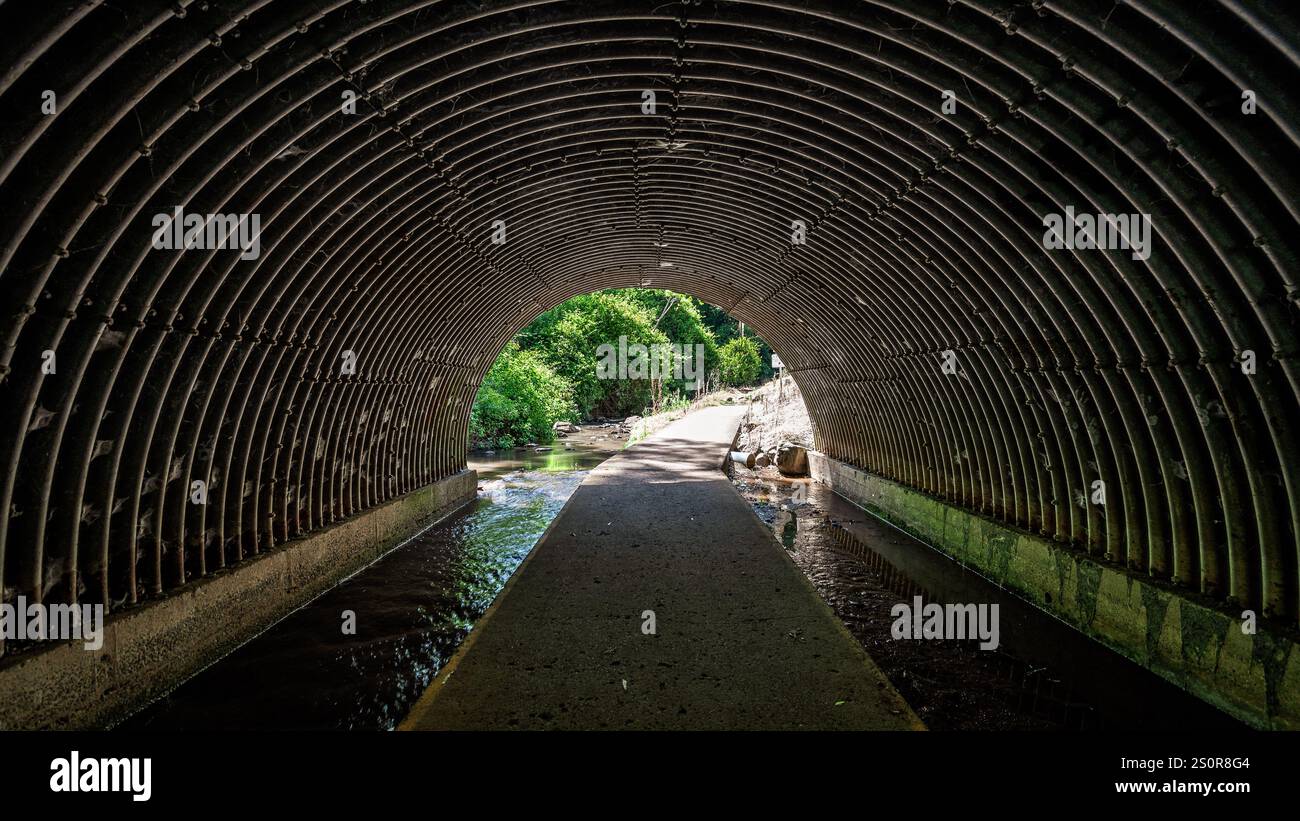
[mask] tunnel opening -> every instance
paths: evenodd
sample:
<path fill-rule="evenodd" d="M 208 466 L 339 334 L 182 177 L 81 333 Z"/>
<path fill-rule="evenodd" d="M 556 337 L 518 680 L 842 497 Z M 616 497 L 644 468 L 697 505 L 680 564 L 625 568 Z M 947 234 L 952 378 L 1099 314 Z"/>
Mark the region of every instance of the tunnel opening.
<path fill-rule="evenodd" d="M 723 388 L 754 385 L 772 375 L 772 352 L 767 343 L 719 308 L 682 293 L 644 288 L 602 290 L 573 297 L 535 317 L 508 342 L 481 380 L 468 419 L 470 445 L 480 450 L 521 445 L 548 445 L 577 423 L 614 424 L 627 427 L 633 441 L 645 435 L 645 429 L 631 430 L 643 419 L 705 401 L 721 401 L 709 395 Z"/>

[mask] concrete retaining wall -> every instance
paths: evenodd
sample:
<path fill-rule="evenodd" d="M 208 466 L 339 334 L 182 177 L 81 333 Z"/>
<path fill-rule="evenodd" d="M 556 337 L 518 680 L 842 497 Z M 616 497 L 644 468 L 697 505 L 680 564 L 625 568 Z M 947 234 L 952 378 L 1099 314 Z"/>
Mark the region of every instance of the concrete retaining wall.
<path fill-rule="evenodd" d="M 954 507 L 905 486 L 865 472 L 819 453 L 809 452 L 812 477 L 848 499 L 1007 588 L 1098 641 L 1254 727 L 1300 730 L 1300 658 L 1294 635 L 1260 623 L 1254 636 L 1242 633 L 1240 615 L 1199 596 L 1095 560 L 1077 550 Z"/>
<path fill-rule="evenodd" d="M 363 568 L 428 525 L 470 502 L 476 495 L 477 475 L 468 469 L 330 527 L 285 544 L 222 573 L 189 584 L 162 599 L 110 616 L 105 623 L 103 648 L 88 652 L 80 642 L 62 643 L 7 659 L 0 666 L 0 729 L 76 729 L 104 727 L 141 708 L 357 570 Z"/>

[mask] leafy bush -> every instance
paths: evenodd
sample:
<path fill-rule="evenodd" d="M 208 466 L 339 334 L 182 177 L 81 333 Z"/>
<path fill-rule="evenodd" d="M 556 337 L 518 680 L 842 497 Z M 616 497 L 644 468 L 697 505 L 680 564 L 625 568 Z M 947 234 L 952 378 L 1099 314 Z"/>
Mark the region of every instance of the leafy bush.
<path fill-rule="evenodd" d="M 719 349 L 719 373 L 721 382 L 732 385 L 740 385 L 751 384 L 759 378 L 762 370 L 762 361 L 758 344 L 753 337 L 735 337 L 725 344 Z"/>
<path fill-rule="evenodd" d="M 511 341 L 504 349 L 487 373 L 479 390 L 471 411 L 469 433 L 471 441 L 478 446 L 508 448 L 531 442 L 544 443 L 553 440 L 553 423 L 572 415 L 572 389 L 567 381 L 552 370 L 538 351 L 522 350 L 517 342 Z"/>
<path fill-rule="evenodd" d="M 704 326 L 712 332 L 719 347 L 739 336 L 739 322 L 719 307 L 705 303 L 698 303 L 699 313 Z M 774 372 L 770 365 L 772 350 L 762 338 L 755 336 L 754 340 L 758 345 L 761 362 L 760 382 L 773 376 Z"/>
<path fill-rule="evenodd" d="M 572 386 L 574 399 L 580 414 L 585 417 L 639 414 L 651 400 L 651 386 L 648 380 L 600 380 L 596 373 L 596 353 L 601 344 L 618 345 L 620 336 L 626 336 L 628 345 L 666 343 L 668 338 L 653 327 L 654 319 L 649 310 L 617 292 L 599 292 L 575 297 L 543 314 L 519 335 L 521 345 L 541 351 L 549 365 Z"/>

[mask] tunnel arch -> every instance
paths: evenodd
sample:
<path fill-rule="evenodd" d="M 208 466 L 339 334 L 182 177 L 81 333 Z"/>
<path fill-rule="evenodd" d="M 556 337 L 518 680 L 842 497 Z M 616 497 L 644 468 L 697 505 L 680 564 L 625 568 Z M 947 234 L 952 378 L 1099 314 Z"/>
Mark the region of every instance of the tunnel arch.
<path fill-rule="evenodd" d="M 1135 2 L 550 2 L 140 2 L 128 6 L 5 3 L 0 138 L 0 280 L 11 316 L 4 329 L 0 581 L 8 594 L 132 604 L 442 478 L 463 468 L 468 407 L 492 356 L 529 318 L 579 292 L 642 285 L 688 292 L 751 324 L 780 354 L 800 385 L 828 456 L 1155 577 L 1293 621 L 1299 615 L 1296 332 L 1297 115 L 1286 78 L 1297 78 L 1296 14 L 1267 4 L 1222 0 L 1189 11 L 1171 0 Z M 1045 250 L 1042 217 L 1063 210 L 1152 215 L 1152 254 L 1144 262 L 1119 252 Z M 151 218 L 180 204 L 190 213 L 260 214 L 262 252 L 153 250 Z M 189 505 L 189 482 L 207 482 L 207 504 Z M 1093 480 L 1107 483 L 1106 506 L 1086 502 Z M 339 356 L 358 353 L 357 375 L 339 376 Z M 507 243 L 489 243 L 492 221 L 506 221 Z M 793 220 L 806 221 L 807 244 L 789 242 Z M 942 373 L 943 352 L 956 353 L 960 374 Z M 1238 367 L 1244 351 L 1259 357 L 1255 375 Z M 1244 90 L 1257 96 L 1257 113 L 1241 111 Z M 657 112 L 642 113 L 645 90 L 656 92 Z M 56 372 L 42 373 L 42 352 L 55 352 Z M 57 112 L 42 112 L 43 91 L 55 92 Z M 943 91 L 956 92 L 956 111 L 941 111 Z M 341 111 L 347 91 L 357 94 L 355 115 Z"/>

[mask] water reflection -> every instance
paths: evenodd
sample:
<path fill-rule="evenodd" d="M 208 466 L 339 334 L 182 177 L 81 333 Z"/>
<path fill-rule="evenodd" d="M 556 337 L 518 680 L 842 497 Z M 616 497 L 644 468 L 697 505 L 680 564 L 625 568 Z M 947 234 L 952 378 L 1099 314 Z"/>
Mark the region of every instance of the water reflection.
<path fill-rule="evenodd" d="M 544 451 L 511 451 L 474 455 L 469 464 L 480 472 L 479 497 L 468 509 L 427 531 L 302 608 L 189 681 L 168 696 L 121 726 L 138 730 L 247 729 L 392 729 L 448 660 L 588 472 L 622 444 L 581 442 Z M 355 612 L 356 635 L 343 634 L 344 611 Z"/>
<path fill-rule="evenodd" d="M 786 479 L 769 470 L 760 475 L 739 469 L 734 476 L 737 485 L 823 598 L 932 730 L 1045 730 L 1110 728 L 1171 730 L 1192 726 L 1207 729 L 1241 729 L 1236 721 L 1040 611 L 1008 591 L 810 481 Z M 891 635 L 892 607 L 915 596 L 937 603 L 987 603 L 999 605 L 1002 647 L 995 651 L 979 651 L 977 641 L 896 642 Z"/>

